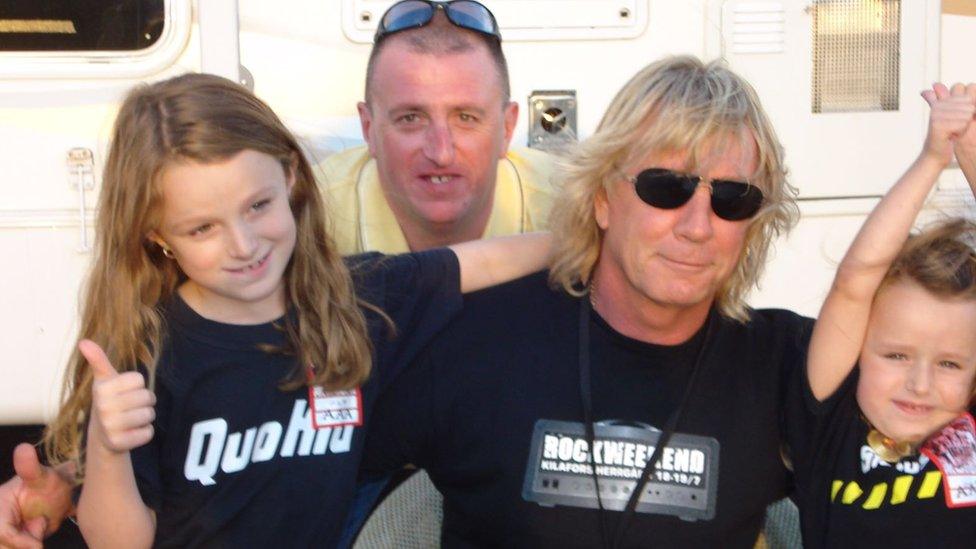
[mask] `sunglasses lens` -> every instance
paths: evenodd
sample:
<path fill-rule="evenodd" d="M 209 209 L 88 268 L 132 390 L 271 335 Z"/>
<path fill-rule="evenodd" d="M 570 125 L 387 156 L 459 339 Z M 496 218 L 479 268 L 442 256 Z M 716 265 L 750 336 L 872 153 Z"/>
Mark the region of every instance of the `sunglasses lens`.
<path fill-rule="evenodd" d="M 763 195 L 758 187 L 743 182 L 715 180 L 711 182 L 712 190 L 711 204 L 713 211 L 721 218 L 731 221 L 736 221 L 750 218 L 756 214 L 762 205 Z"/>
<path fill-rule="evenodd" d="M 446 13 L 450 19 L 455 25 L 480 32 L 485 34 L 498 35 L 497 27 L 493 16 L 487 8 L 478 2 L 462 0 L 456 0 L 447 5 Z"/>
<path fill-rule="evenodd" d="M 650 168 L 639 173 L 635 179 L 635 190 L 639 198 L 647 204 L 660 209 L 676 209 L 687 203 L 694 194 L 699 184 L 699 178 L 659 168 Z M 748 219 L 755 215 L 761 207 L 764 199 L 763 194 L 758 187 L 744 182 L 723 180 L 712 180 L 711 185 L 711 207 L 717 216 L 725 220 L 736 221 Z"/>
<path fill-rule="evenodd" d="M 635 189 L 639 198 L 649 205 L 663 209 L 673 209 L 681 206 L 688 202 L 697 187 L 698 179 L 677 174 L 668 170 L 653 168 L 640 172 L 635 178 Z"/>
<path fill-rule="evenodd" d="M 379 28 L 378 37 L 405 29 L 415 27 L 423 26 L 431 20 L 433 15 L 434 9 L 429 3 L 419 1 L 406 0 L 393 5 L 387 11 L 384 15 L 380 23 Z"/>

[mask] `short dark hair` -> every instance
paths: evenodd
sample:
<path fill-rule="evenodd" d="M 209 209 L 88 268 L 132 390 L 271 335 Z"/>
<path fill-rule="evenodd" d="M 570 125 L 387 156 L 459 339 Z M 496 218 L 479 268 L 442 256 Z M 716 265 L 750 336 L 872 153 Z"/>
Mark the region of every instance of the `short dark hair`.
<path fill-rule="evenodd" d="M 391 41 L 401 41 L 403 46 L 417 53 L 436 55 L 447 55 L 472 51 L 480 44 L 486 48 L 495 66 L 502 92 L 503 105 L 508 103 L 511 95 L 509 74 L 507 64 L 499 39 L 493 36 L 468 30 L 450 23 L 443 14 L 438 12 L 431 23 L 422 27 L 401 31 L 382 38 L 373 46 L 368 60 L 365 89 L 365 100 L 368 106 L 372 97 L 370 91 L 378 57 Z"/>

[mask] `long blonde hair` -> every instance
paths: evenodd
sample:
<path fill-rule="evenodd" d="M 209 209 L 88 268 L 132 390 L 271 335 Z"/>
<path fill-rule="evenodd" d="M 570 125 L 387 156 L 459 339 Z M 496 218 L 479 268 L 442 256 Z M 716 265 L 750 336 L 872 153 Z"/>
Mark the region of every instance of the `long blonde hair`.
<path fill-rule="evenodd" d="M 165 322 L 160 310 L 185 277 L 175 262 L 164 257 L 160 247 L 146 238 L 159 225 L 162 197 L 159 181 L 162 171 L 174 162 L 222 162 L 247 149 L 273 156 L 295 178 L 289 201 L 296 222 L 297 241 L 285 274 L 287 303 L 295 314 L 287 315 L 282 327 L 287 334 L 288 348 L 279 351 L 295 354 L 297 367 L 282 383 L 282 389 L 293 389 L 310 382 L 338 390 L 358 386 L 367 379 L 371 366 L 371 347 L 362 306 L 383 313 L 356 298 L 351 276 L 326 229 L 326 211 L 309 165 L 294 137 L 267 105 L 237 83 L 213 75 L 189 74 L 134 88 L 126 97 L 117 116 L 102 181 L 93 260 L 83 295 L 79 336 L 99 342 L 118 371 L 146 369 L 153 384 L 159 354 L 164 344 Z M 45 449 L 52 463 L 82 459 L 81 432 L 90 412 L 92 374 L 83 356 L 76 349 L 70 357 L 62 391 L 62 407 L 44 435 Z M 313 367 L 311 379 L 305 366 Z"/>
<path fill-rule="evenodd" d="M 758 150 L 758 170 L 749 181 L 760 187 L 765 197 L 763 208 L 750 222 L 744 246 L 732 276 L 720 287 L 716 300 L 719 310 L 728 317 L 745 321 L 747 317 L 746 294 L 759 280 L 771 242 L 794 225 L 799 215 L 795 202 L 796 191 L 787 181 L 782 148 L 753 88 L 719 61 L 705 63 L 692 56 L 674 56 L 655 62 L 640 71 L 617 93 L 593 135 L 568 154 L 562 170 L 561 190 L 550 217 L 550 227 L 554 236 L 554 251 L 550 274 L 550 283 L 576 295 L 582 294 L 599 256 L 603 235 L 594 218 L 593 207 L 598 192 L 621 179 L 620 167 L 629 165 L 650 153 L 683 151 L 689 154 L 690 169 L 719 140 L 745 133 L 755 139 Z"/>

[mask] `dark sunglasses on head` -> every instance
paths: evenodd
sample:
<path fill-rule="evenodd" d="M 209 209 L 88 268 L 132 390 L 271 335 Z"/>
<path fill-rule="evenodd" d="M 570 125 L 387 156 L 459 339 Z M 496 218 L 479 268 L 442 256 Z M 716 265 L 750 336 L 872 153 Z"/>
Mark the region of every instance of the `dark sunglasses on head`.
<path fill-rule="evenodd" d="M 731 221 L 737 221 L 751 218 L 760 210 L 764 199 L 762 191 L 757 187 L 746 182 L 720 179 L 704 180 L 701 176 L 677 172 L 661 168 L 650 168 L 642 171 L 635 176 L 630 177 L 630 181 L 634 183 L 637 196 L 646 204 L 663 209 L 676 209 L 687 203 L 694 194 L 698 186 L 704 182 L 710 189 L 712 210 L 720 218 Z"/>
<path fill-rule="evenodd" d="M 423 27 L 430 23 L 437 9 L 442 9 L 450 22 L 459 27 L 495 37 L 500 41 L 501 37 L 498 25 L 492 13 L 482 4 L 473 0 L 449 0 L 445 1 L 423 0 L 403 0 L 392 5 L 380 19 L 374 39 L 374 44 L 390 34 L 409 29 Z"/>

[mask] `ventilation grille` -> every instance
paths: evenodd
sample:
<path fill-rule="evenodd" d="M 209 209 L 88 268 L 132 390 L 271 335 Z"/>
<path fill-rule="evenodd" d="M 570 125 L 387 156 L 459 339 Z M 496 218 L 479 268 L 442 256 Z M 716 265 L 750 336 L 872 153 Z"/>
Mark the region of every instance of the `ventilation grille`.
<path fill-rule="evenodd" d="M 815 0 L 813 4 L 813 48 L 812 113 L 880 111 L 895 111 L 899 109 L 900 15 L 900 0 Z"/>
<path fill-rule="evenodd" d="M 733 28 L 732 39 L 732 52 L 736 54 L 771 53 L 782 53 L 785 48 L 784 44 L 785 36 L 785 9 L 782 2 L 739 2 L 734 7 L 732 15 Z"/>

